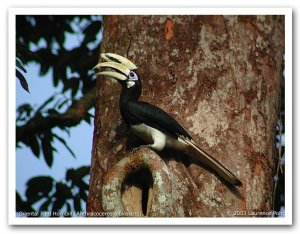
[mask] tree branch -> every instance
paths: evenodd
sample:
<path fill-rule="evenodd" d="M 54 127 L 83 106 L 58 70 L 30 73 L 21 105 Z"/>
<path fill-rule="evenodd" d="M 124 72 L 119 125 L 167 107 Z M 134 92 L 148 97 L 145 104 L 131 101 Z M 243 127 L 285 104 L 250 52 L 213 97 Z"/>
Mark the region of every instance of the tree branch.
<path fill-rule="evenodd" d="M 70 127 L 78 125 L 82 120 L 86 118 L 87 113 L 90 108 L 94 106 L 96 94 L 95 96 L 96 87 L 92 87 L 88 92 L 86 92 L 82 98 L 78 100 L 73 102 L 73 103 L 64 113 L 58 114 L 50 114 L 45 117 L 40 114 L 36 115 L 25 124 L 22 126 L 16 126 L 16 142 L 22 141 L 28 134 L 32 134 L 34 132 L 40 133 L 55 127 L 65 128 L 63 127 Z"/>

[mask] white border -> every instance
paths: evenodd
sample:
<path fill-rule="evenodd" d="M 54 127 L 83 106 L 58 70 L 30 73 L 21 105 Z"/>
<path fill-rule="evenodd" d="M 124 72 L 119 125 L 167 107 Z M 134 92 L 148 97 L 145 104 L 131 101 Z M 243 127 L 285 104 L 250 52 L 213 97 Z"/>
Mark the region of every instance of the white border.
<path fill-rule="evenodd" d="M 8 73 L 9 75 L 8 83 L 9 89 L 8 99 L 9 123 L 8 131 L 9 173 L 8 216 L 10 225 L 155 225 L 238 225 L 247 225 L 251 224 L 260 225 L 292 225 L 292 182 L 292 150 L 292 8 L 199 8 L 191 7 L 189 8 L 15 8 L 9 9 L 9 36 L 8 40 L 9 44 L 9 49 L 8 53 L 9 59 L 8 63 L 9 67 Z M 78 15 L 88 14 L 109 15 L 162 15 L 221 15 L 285 15 L 285 75 L 286 95 L 285 99 L 286 129 L 286 159 L 285 163 L 287 168 L 285 178 L 290 183 L 285 183 L 286 187 L 286 196 L 285 200 L 286 204 L 286 208 L 285 218 L 17 218 L 15 215 L 15 190 L 16 186 L 15 159 L 15 112 L 16 108 L 15 99 L 15 70 L 15 16 L 19 14 L 27 15 L 34 14 L 48 14 L 57 15 L 61 14 Z"/>
<path fill-rule="evenodd" d="M 234 8 L 230 7 L 222 8 L 210 8 L 202 7 L 204 8 L 194 7 L 179 7 L 157 8 L 153 7 L 149 8 L 141 7 L 135 7 L 113 8 L 109 7 L 95 8 L 37 8 L 34 7 L 30 8 L 13 8 L 9 9 L 9 15 L 19 15 L 17 14 L 25 15 L 36 14 L 45 15 L 49 14 L 54 15 L 68 14 L 69 15 L 162 15 L 160 14 L 169 15 L 283 15 L 292 14 L 292 8 L 277 8 L 273 7 L 263 8 L 257 8 L 253 7 L 247 8 Z"/>

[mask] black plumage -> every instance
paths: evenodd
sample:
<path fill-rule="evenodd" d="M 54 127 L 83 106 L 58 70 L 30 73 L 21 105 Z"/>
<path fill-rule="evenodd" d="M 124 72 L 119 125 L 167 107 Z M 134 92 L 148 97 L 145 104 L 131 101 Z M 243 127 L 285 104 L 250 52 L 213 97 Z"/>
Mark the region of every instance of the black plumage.
<path fill-rule="evenodd" d="M 118 80 L 122 87 L 119 104 L 122 117 L 129 128 L 137 135 L 144 139 L 149 144 L 146 146 L 158 151 L 159 151 L 167 147 L 182 151 L 193 156 L 212 169 L 226 181 L 233 185 L 242 186 L 242 182 L 238 178 L 219 162 L 195 144 L 191 137 L 183 127 L 170 115 L 160 108 L 146 102 L 138 101 L 142 91 L 142 85 L 138 75 L 136 72 L 137 67 L 132 62 L 125 58 L 115 54 L 108 53 L 100 55 L 108 62 L 100 63 L 95 68 L 103 67 L 112 69 L 114 71 L 104 71 L 97 74 L 110 76 Z"/>
<path fill-rule="evenodd" d="M 145 102 L 135 101 L 131 101 L 127 103 L 126 108 L 128 112 L 129 118 L 129 124 L 134 125 L 132 124 L 137 124 L 144 123 L 150 126 L 168 134 L 176 138 L 179 136 L 183 136 L 191 140 L 192 138 L 176 120 L 164 111 L 157 107 Z"/>
<path fill-rule="evenodd" d="M 160 108 L 150 104 L 146 102 L 138 101 L 142 91 L 142 85 L 140 79 L 137 79 L 134 86 L 127 88 L 125 82 L 120 82 L 122 86 L 122 89 L 120 97 L 120 106 L 121 114 L 124 120 L 128 126 L 143 123 L 167 133 L 172 136 L 176 138 L 180 135 L 185 137 L 191 140 L 192 138 L 178 122 L 166 112 Z"/>

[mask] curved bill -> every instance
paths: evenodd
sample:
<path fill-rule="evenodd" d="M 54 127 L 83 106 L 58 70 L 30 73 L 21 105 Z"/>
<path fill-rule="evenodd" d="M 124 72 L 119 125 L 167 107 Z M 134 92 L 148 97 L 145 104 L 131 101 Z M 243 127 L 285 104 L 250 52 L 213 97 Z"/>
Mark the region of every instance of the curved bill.
<path fill-rule="evenodd" d="M 113 71 L 102 71 L 104 72 L 99 72 L 95 75 L 98 75 L 109 76 L 118 80 L 126 80 L 127 78 L 126 76 L 120 73 Z"/>
<path fill-rule="evenodd" d="M 116 54 L 112 53 L 104 53 L 100 56 L 107 62 L 102 62 L 97 64 L 94 68 L 94 69 L 105 68 L 109 68 L 114 70 L 112 71 L 103 71 L 96 74 L 98 75 L 105 75 L 120 80 L 127 80 L 129 74 L 131 70 L 134 70 L 138 68 L 129 60 L 128 59 Z"/>
<path fill-rule="evenodd" d="M 121 64 L 114 62 L 102 62 L 104 63 L 100 63 L 95 66 L 94 69 L 97 69 L 103 67 L 111 68 L 118 71 L 119 72 L 125 75 L 126 76 L 128 76 L 130 72 L 130 70 L 126 67 Z"/>
<path fill-rule="evenodd" d="M 102 52 L 101 57 L 108 62 L 115 62 L 121 64 L 130 70 L 134 70 L 137 69 L 137 66 L 129 60 L 126 58 L 122 56 L 112 53 L 103 53 Z"/>

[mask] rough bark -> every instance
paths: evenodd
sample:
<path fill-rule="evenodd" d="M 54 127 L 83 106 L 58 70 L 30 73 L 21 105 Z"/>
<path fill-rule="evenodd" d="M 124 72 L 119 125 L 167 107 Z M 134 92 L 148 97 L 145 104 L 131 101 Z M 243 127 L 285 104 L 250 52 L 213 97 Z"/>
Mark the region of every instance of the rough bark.
<path fill-rule="evenodd" d="M 162 108 L 179 121 L 191 135 L 196 143 L 222 163 L 243 182 L 243 187 L 237 189 L 225 184 L 217 175 L 187 156 L 166 150 L 158 155 L 147 148 L 131 154 L 131 148 L 143 143 L 137 138 L 129 134 L 119 112 L 119 101 L 120 87 L 118 83 L 109 78 L 97 78 L 97 97 L 91 171 L 90 189 L 87 207 L 87 212 L 114 212 L 114 207 L 120 206 L 120 210 L 127 212 L 132 211 L 136 214 L 154 216 L 219 216 L 248 215 L 254 211 L 272 211 L 272 196 L 274 161 L 274 137 L 277 112 L 281 65 L 284 52 L 284 16 L 108 16 L 104 18 L 105 26 L 101 52 L 113 52 L 129 58 L 138 66 L 138 74 L 142 80 L 143 90 L 140 100 L 149 102 Z M 161 183 L 165 183 L 169 196 L 159 195 L 153 175 L 161 170 L 165 167 L 167 178 L 161 177 Z M 166 199 L 168 203 L 156 208 L 154 213 L 151 209 L 158 204 L 155 199 Z M 147 155 L 153 156 L 158 164 L 152 165 L 144 160 Z M 110 199 L 118 195 L 119 199 Z M 133 214 L 121 213 L 125 216 Z"/>

